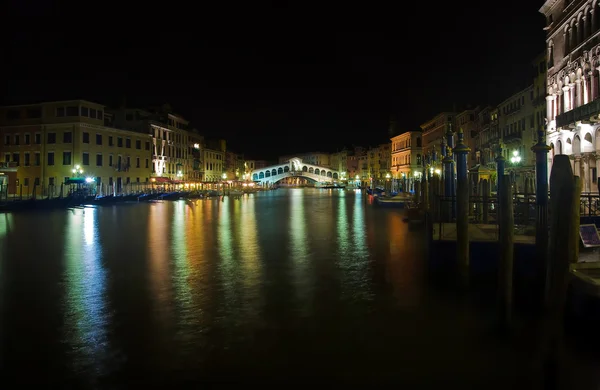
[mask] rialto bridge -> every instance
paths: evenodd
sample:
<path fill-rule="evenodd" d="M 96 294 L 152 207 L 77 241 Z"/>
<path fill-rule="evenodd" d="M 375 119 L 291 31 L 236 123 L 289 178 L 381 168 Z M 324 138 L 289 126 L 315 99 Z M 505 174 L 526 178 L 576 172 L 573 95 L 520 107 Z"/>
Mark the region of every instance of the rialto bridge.
<path fill-rule="evenodd" d="M 314 182 L 335 182 L 341 178 L 340 173 L 336 170 L 320 166 L 303 163 L 300 158 L 292 158 L 287 163 L 275 165 L 255 170 L 251 172 L 251 177 L 253 181 L 263 184 L 273 184 L 283 179 L 290 177 L 300 177 L 308 179 Z"/>

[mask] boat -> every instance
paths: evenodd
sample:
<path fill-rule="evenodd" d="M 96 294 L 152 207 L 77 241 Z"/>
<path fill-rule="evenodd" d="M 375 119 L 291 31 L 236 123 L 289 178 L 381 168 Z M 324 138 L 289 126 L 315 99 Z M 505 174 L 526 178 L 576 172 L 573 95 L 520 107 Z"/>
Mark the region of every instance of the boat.
<path fill-rule="evenodd" d="M 386 207 L 397 208 L 404 208 L 409 201 L 410 203 L 410 198 L 404 195 L 398 195 L 390 197 L 380 196 L 375 197 L 375 203 L 380 206 Z"/>
<path fill-rule="evenodd" d="M 240 197 L 244 195 L 244 192 L 240 190 L 230 190 L 228 194 L 233 197 Z"/>

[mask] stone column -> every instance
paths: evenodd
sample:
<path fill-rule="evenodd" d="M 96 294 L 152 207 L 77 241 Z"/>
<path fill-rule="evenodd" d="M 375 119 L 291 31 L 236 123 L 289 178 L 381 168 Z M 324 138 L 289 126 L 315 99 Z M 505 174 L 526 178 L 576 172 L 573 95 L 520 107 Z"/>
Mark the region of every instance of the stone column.
<path fill-rule="evenodd" d="M 580 176 L 581 178 L 580 170 L 581 172 L 581 155 L 575 155 L 574 158 L 574 162 L 573 166 L 574 170 L 574 175 L 576 176 Z"/>
<path fill-rule="evenodd" d="M 577 107 L 577 103 L 575 97 L 575 83 L 570 83 L 569 86 L 569 98 L 570 106 L 569 110 L 572 110 Z"/>
<path fill-rule="evenodd" d="M 582 78 L 582 89 L 583 93 L 582 100 L 582 104 L 587 104 L 590 100 L 589 95 L 590 97 L 589 90 L 589 76 L 585 74 Z"/>
<path fill-rule="evenodd" d="M 563 95 L 564 99 L 563 108 L 563 113 L 569 111 L 570 109 L 570 91 L 569 86 L 565 86 L 561 89 L 563 89 Z"/>
<path fill-rule="evenodd" d="M 552 120 L 554 119 L 553 114 L 553 105 L 554 95 L 547 95 L 546 98 L 547 104 L 546 102 L 547 116 L 548 123 Z"/>
<path fill-rule="evenodd" d="M 588 73 L 589 75 L 589 101 L 593 101 L 596 97 L 596 84 L 593 70 Z"/>
<path fill-rule="evenodd" d="M 579 107 L 583 105 L 583 101 L 582 96 L 583 95 L 582 90 L 582 80 L 580 79 L 576 79 L 574 90 L 573 92 L 576 97 L 575 102 L 575 107 Z"/>
<path fill-rule="evenodd" d="M 589 171 L 589 156 L 587 155 L 583 155 L 581 161 L 581 173 L 580 177 L 583 184 L 583 191 L 586 192 L 590 192 L 591 186 L 590 176 Z"/>

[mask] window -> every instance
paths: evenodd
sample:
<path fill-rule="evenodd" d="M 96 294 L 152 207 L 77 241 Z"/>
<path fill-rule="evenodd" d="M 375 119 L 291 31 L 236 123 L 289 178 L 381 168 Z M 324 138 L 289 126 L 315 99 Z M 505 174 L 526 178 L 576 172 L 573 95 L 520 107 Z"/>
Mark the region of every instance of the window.
<path fill-rule="evenodd" d="M 150 143 L 151 142 L 147 141 L 145 143 L 145 150 L 148 151 L 150 150 Z"/>
<path fill-rule="evenodd" d="M 87 152 L 83 152 L 82 157 L 82 165 L 89 165 L 89 153 Z"/>
<path fill-rule="evenodd" d="M 110 146 L 114 146 L 114 143 L 113 136 L 109 136 L 108 139 L 108 145 Z"/>
<path fill-rule="evenodd" d="M 140 158 L 138 157 L 136 157 L 136 168 L 140 168 Z"/>
<path fill-rule="evenodd" d="M 88 117 L 89 117 L 89 108 L 87 107 L 82 106 L 81 109 L 81 116 Z"/>
<path fill-rule="evenodd" d="M 126 160 L 127 164 L 127 168 L 130 168 L 131 166 L 131 157 L 129 156 L 128 155 Z"/>
<path fill-rule="evenodd" d="M 131 140 L 132 139 L 128 138 L 126 140 L 126 148 L 131 148 Z"/>
<path fill-rule="evenodd" d="M 10 145 L 10 135 L 5 135 L 4 140 L 4 145 L 6 145 L 6 146 Z"/>
<path fill-rule="evenodd" d="M 90 110 L 89 117 L 92 118 L 96 118 L 96 109 L 90 108 Z"/>
<path fill-rule="evenodd" d="M 27 109 L 26 115 L 28 119 L 37 119 L 41 118 L 41 108 L 29 108 L 31 109 Z"/>
<path fill-rule="evenodd" d="M 64 132 L 63 135 L 63 143 L 69 144 L 72 143 L 72 132 Z"/>
<path fill-rule="evenodd" d="M 24 186 L 27 186 L 25 187 L 29 186 L 29 178 L 24 178 Z"/>
<path fill-rule="evenodd" d="M 96 159 L 96 166 L 102 167 L 101 166 L 103 165 L 103 155 L 101 154 L 97 154 Z"/>
<path fill-rule="evenodd" d="M 136 149 L 140 150 L 141 148 L 141 140 L 136 140 L 135 145 L 136 145 Z"/>
<path fill-rule="evenodd" d="M 41 164 L 41 156 L 40 152 L 35 152 L 34 157 L 34 166 L 40 166 Z"/>
<path fill-rule="evenodd" d="M 103 138 L 101 134 L 96 134 L 96 145 L 102 145 L 103 139 L 101 138 Z"/>
<path fill-rule="evenodd" d="M 55 184 L 55 179 L 54 177 L 50 177 L 49 180 L 49 186 L 54 186 Z"/>
<path fill-rule="evenodd" d="M 34 180 L 34 185 L 40 185 L 40 181 L 39 177 L 36 177 Z"/>
<path fill-rule="evenodd" d="M 149 168 L 149 159 L 145 159 L 145 168 Z"/>
<path fill-rule="evenodd" d="M 25 134 L 24 137 L 24 144 L 26 145 L 30 145 L 30 134 Z"/>
<path fill-rule="evenodd" d="M 12 158 L 13 163 L 16 163 L 16 166 L 20 166 L 20 153 L 13 153 Z"/>
<path fill-rule="evenodd" d="M 47 165 L 50 166 L 54 166 L 54 152 L 48 152 L 47 155 Z"/>
<path fill-rule="evenodd" d="M 121 137 L 117 137 L 117 146 L 119 147 L 123 147 L 123 138 Z"/>
<path fill-rule="evenodd" d="M 24 155 L 24 166 L 30 166 L 30 154 L 29 152 L 25 152 Z"/>
<path fill-rule="evenodd" d="M 9 163 L 10 161 L 10 155 L 11 157 L 10 153 L 6 153 L 5 156 L 5 163 Z"/>
<path fill-rule="evenodd" d="M 47 143 L 50 144 L 55 144 L 56 142 L 56 133 L 48 133 L 47 136 Z"/>
<path fill-rule="evenodd" d="M 41 135 L 40 133 L 36 133 L 34 136 L 34 140 L 35 144 L 41 144 Z"/>
<path fill-rule="evenodd" d="M 17 110 L 8 110 L 6 114 L 6 119 L 9 120 L 15 120 L 20 119 L 20 112 Z"/>
<path fill-rule="evenodd" d="M 88 144 L 89 144 L 89 134 L 88 132 L 84 132 L 82 133 L 83 141 L 81 142 Z"/>
<path fill-rule="evenodd" d="M 97 119 L 103 119 L 103 111 L 99 110 L 97 110 Z"/>
<path fill-rule="evenodd" d="M 15 145 L 20 145 L 20 136 L 21 135 L 17 134 L 15 136 Z"/>
<path fill-rule="evenodd" d="M 63 153 L 63 165 L 71 165 L 72 163 L 72 155 L 70 151 L 66 151 L 64 152 Z"/>
<path fill-rule="evenodd" d="M 63 107 L 58 107 L 56 110 L 56 116 L 59 117 L 64 117 L 65 115 L 65 108 Z"/>
<path fill-rule="evenodd" d="M 111 155 L 113 154 L 109 155 L 109 162 L 108 164 L 111 168 L 113 165 L 113 155 Z"/>
<path fill-rule="evenodd" d="M 65 111 L 67 116 L 71 117 L 72 116 L 79 116 L 79 107 L 75 106 L 69 106 L 68 108 L 67 106 Z"/>

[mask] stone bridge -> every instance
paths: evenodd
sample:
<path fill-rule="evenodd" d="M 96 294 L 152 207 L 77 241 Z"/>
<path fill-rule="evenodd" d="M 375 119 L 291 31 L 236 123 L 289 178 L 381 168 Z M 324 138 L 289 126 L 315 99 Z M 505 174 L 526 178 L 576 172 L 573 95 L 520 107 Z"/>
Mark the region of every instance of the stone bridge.
<path fill-rule="evenodd" d="M 340 174 L 337 170 L 310 164 L 303 163 L 300 158 L 292 158 L 287 163 L 275 165 L 255 170 L 251 172 L 251 177 L 253 181 L 263 184 L 273 184 L 287 177 L 302 177 L 310 180 L 314 182 L 336 182 L 341 178 Z"/>

